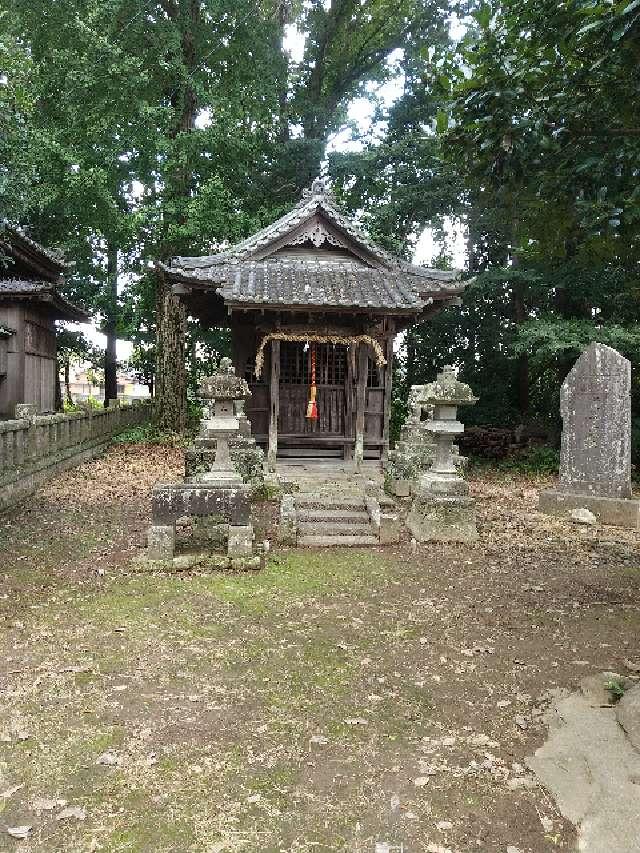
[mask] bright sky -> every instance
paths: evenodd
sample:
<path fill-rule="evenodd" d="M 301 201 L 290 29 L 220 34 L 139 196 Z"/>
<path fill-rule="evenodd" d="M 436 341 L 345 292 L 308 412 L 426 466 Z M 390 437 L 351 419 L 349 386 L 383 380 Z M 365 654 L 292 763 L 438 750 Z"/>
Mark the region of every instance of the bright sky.
<path fill-rule="evenodd" d="M 453 258 L 454 266 L 462 268 L 466 261 L 466 236 L 460 224 L 447 219 L 445 225 L 446 235 L 446 248 Z M 355 123 L 360 134 L 365 135 L 370 131 L 375 107 L 371 101 L 365 98 L 358 98 L 351 103 L 348 113 L 349 120 Z M 433 233 L 427 228 L 417 239 L 414 263 L 429 265 L 444 247 L 435 241 Z M 399 72 L 382 85 L 372 86 L 370 90 L 385 106 L 390 106 L 403 92 L 403 78 Z M 357 140 L 353 140 L 351 130 L 346 129 L 330 138 L 328 147 L 328 151 L 360 151 L 364 146 Z M 288 26 L 285 36 L 285 48 L 296 62 L 302 61 L 304 50 L 304 36 L 293 26 Z M 69 328 L 82 330 L 88 338 L 103 348 L 106 344 L 106 338 L 92 325 L 70 325 Z M 132 345 L 127 341 L 117 340 L 117 360 L 125 360 L 131 356 Z M 452 38 L 460 38 L 464 31 L 464 25 L 459 21 L 454 21 L 451 28 Z M 206 126 L 211 120 L 209 113 L 203 112 L 195 123 L 199 126 Z M 392 69 L 403 53 L 399 50 L 390 55 L 389 64 Z"/>

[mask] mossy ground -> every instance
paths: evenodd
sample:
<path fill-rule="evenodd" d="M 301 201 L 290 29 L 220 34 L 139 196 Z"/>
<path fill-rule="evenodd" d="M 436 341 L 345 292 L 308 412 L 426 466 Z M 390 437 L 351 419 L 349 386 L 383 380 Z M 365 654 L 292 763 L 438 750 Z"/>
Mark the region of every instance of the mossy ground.
<path fill-rule="evenodd" d="M 545 736 L 541 715 L 549 689 L 574 686 L 585 673 L 621 668 L 640 646 L 637 543 L 627 533 L 578 529 L 533 512 L 534 490 L 525 482 L 474 484 L 481 517 L 481 540 L 475 545 L 390 549 L 274 552 L 260 574 L 132 574 L 128 567 L 143 545 L 149 483 L 179 469 L 179 459 L 160 448 L 121 448 L 83 471 L 71 472 L 8 515 L 0 547 L 3 580 L 2 715 L 0 722 L 0 851 L 138 853 L 244 851 L 374 851 L 375 843 L 404 844 L 405 851 L 505 851 L 510 844 L 527 853 L 572 848 L 574 836 L 541 788 L 512 782 L 528 776 L 523 763 Z M 36 812 L 36 797 L 84 808 L 86 819 L 55 820 L 63 806 Z M 13 841 L 4 830 L 23 823 L 34 827 L 26 842 Z M 97 763 L 106 752 L 113 764 Z"/>

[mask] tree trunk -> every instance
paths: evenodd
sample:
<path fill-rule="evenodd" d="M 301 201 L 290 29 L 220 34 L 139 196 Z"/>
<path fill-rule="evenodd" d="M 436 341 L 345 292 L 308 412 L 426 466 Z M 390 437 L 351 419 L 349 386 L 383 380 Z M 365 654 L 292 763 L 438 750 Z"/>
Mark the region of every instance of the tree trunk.
<path fill-rule="evenodd" d="M 185 224 L 184 208 L 189 198 L 192 184 L 192 169 L 179 145 L 182 135 L 193 132 L 197 111 L 197 100 L 193 82 L 193 75 L 197 67 L 195 47 L 195 35 L 200 24 L 201 10 L 199 0 L 187 0 L 184 4 L 175 3 L 168 7 L 170 19 L 179 30 L 183 75 L 174 81 L 177 85 L 170 95 L 175 117 L 174 125 L 170 135 L 173 143 L 173 150 L 166 177 L 164 233 L 160 253 L 161 258 L 167 260 L 174 254 L 186 248 L 168 238 L 169 226 Z M 184 307 L 163 277 L 159 275 L 156 305 L 156 321 L 157 333 L 155 389 L 156 397 L 155 415 L 159 429 L 182 434 L 186 425 L 186 375 L 185 352 L 186 315 Z M 173 211 L 173 221 L 170 221 L 169 211 Z"/>
<path fill-rule="evenodd" d="M 70 388 L 70 358 L 71 357 L 67 356 L 64 361 L 64 374 L 65 396 L 65 400 L 70 407 L 73 403 Z"/>
<path fill-rule="evenodd" d="M 278 104 L 279 116 L 278 139 L 281 144 L 286 145 L 290 142 L 289 107 L 289 65 L 288 56 L 284 46 L 285 30 L 288 20 L 288 4 L 285 0 L 281 0 L 277 14 L 278 27 L 277 32 L 277 38 L 278 42 L 275 53 L 279 54 Z"/>
<path fill-rule="evenodd" d="M 184 432 L 186 425 L 186 384 L 185 351 L 186 313 L 184 307 L 177 296 L 173 294 L 161 278 L 159 284 L 157 315 L 158 328 L 155 390 L 157 403 L 156 408 L 156 419 L 159 430 L 180 433 Z"/>
<path fill-rule="evenodd" d="M 530 382 L 529 359 L 528 355 L 520 354 L 517 359 L 514 396 L 522 423 L 528 417 L 530 405 Z M 514 281 L 512 287 L 513 313 L 515 323 L 517 328 L 525 322 L 527 315 L 525 301 L 525 287 L 521 281 Z M 515 257 L 513 266 L 517 266 Z"/>
<path fill-rule="evenodd" d="M 514 397 L 522 425 L 527 419 L 529 414 L 530 382 L 529 359 L 528 354 L 522 354 L 517 357 Z M 517 250 L 512 248 L 512 268 L 516 273 L 512 283 L 512 293 L 513 315 L 514 322 L 517 330 L 527 320 L 527 311 L 525 298 L 526 292 L 526 285 L 516 274 L 520 267 L 520 258 Z M 513 223 L 513 229 L 511 242 L 512 246 L 517 246 L 518 224 L 517 218 L 514 214 Z"/>
<path fill-rule="evenodd" d="M 106 336 L 106 346 L 104 362 L 104 375 L 105 379 L 104 394 L 104 407 L 108 406 L 109 400 L 117 399 L 117 357 L 116 353 L 117 331 L 117 301 L 118 297 L 117 286 L 118 272 L 117 268 L 118 258 L 118 249 L 113 245 L 109 245 L 107 252 L 107 304 L 104 328 Z"/>

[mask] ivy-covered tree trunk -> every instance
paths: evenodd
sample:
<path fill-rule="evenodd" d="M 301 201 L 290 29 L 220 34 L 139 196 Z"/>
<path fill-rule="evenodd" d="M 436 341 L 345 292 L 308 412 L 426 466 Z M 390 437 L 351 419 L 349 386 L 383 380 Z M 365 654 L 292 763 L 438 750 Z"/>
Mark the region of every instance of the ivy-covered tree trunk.
<path fill-rule="evenodd" d="M 107 254 L 107 301 L 106 314 L 104 326 L 106 338 L 104 369 L 105 382 L 104 403 L 106 409 L 110 400 L 117 399 L 117 356 L 116 352 L 117 334 L 117 305 L 118 295 L 117 288 L 118 272 L 117 268 L 118 258 L 118 251 L 114 245 L 110 245 Z"/>
<path fill-rule="evenodd" d="M 164 232 L 160 255 L 166 261 L 177 251 L 185 249 L 176 233 L 185 220 L 184 208 L 189 199 L 193 180 L 190 164 L 183 145 L 184 138 L 194 130 L 197 110 L 197 99 L 193 84 L 193 74 L 197 66 L 196 51 L 196 35 L 201 22 L 201 9 L 199 0 L 165 0 L 163 7 L 180 34 L 180 54 L 177 66 L 179 72 L 170 98 L 175 118 L 170 136 L 173 148 L 167 168 L 166 181 Z M 185 354 L 186 312 L 178 297 L 173 294 L 163 277 L 159 275 L 156 308 L 157 341 L 156 350 L 156 421 L 160 430 L 183 433 L 186 425 L 186 369 Z"/>
<path fill-rule="evenodd" d="M 158 426 L 163 431 L 182 433 L 186 426 L 186 380 L 185 355 L 186 312 L 178 297 L 173 294 L 162 277 L 159 277 L 158 290 L 157 319 L 158 329 L 156 357 L 156 379 L 155 390 L 157 403 L 156 418 Z"/>
<path fill-rule="evenodd" d="M 517 356 L 514 396 L 518 412 L 522 423 L 528 418 L 530 405 L 530 372 L 529 357 L 525 352 Z M 525 298 L 526 285 L 516 277 L 512 283 L 513 318 L 516 328 L 520 328 L 527 318 L 527 310 Z M 514 252 L 512 259 L 512 267 L 516 272 L 520 267 L 520 259 L 518 253 Z"/>

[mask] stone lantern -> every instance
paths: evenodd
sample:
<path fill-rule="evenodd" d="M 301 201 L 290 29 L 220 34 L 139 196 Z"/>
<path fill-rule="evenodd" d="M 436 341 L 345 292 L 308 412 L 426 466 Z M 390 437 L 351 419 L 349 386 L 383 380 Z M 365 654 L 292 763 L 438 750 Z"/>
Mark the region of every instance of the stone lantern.
<path fill-rule="evenodd" d="M 148 558 L 154 562 L 164 562 L 174 559 L 177 520 L 187 517 L 195 520 L 195 525 L 210 542 L 219 545 L 226 542 L 229 565 L 233 567 L 251 567 L 254 535 L 251 519 L 250 487 L 244 483 L 231 458 L 230 442 L 248 442 L 250 437 L 242 436 L 242 427 L 247 418 L 239 405 L 251 395 L 245 380 L 236 376 L 231 360 L 223 357 L 215 374 L 203 380 L 200 390 L 200 397 L 205 403 L 205 411 L 198 439 L 187 452 L 187 457 L 200 462 L 203 469 L 190 471 L 184 481 L 177 483 L 159 483 L 154 487 L 152 497 L 152 521 L 148 537 Z M 190 557 L 177 558 L 182 566 L 190 561 Z"/>
<path fill-rule="evenodd" d="M 214 375 L 206 378 L 202 381 L 199 391 L 199 396 L 205 403 L 205 413 L 201 423 L 200 434 L 197 444 L 215 454 L 213 460 L 209 462 L 208 470 L 199 476 L 200 481 L 221 484 L 242 483 L 241 477 L 232 463 L 229 444 L 241 434 L 241 425 L 246 419 L 243 409 L 244 401 L 251 396 L 247 381 L 236 375 L 230 359 L 222 358 L 218 369 Z"/>
<path fill-rule="evenodd" d="M 232 471 L 237 471 L 245 482 L 257 485 L 264 480 L 264 458 L 251 433 L 251 425 L 244 410 L 245 402 L 251 395 L 247 382 L 236 375 L 230 359 L 222 358 L 219 366 L 213 375 L 202 380 L 197 396 L 203 403 L 203 415 L 198 436 L 185 452 L 185 476 L 188 481 L 218 481 L 221 479 L 238 481 Z"/>
<path fill-rule="evenodd" d="M 406 522 L 417 541 L 469 541 L 477 538 L 474 501 L 469 495 L 468 487 L 455 463 L 453 448 L 454 439 L 465 431 L 463 424 L 457 420 L 457 407 L 465 405 L 474 405 L 477 401 L 468 385 L 458 381 L 453 367 L 447 365 L 433 382 L 423 388 L 416 405 L 433 407 L 433 417 L 425 423 L 425 428 L 433 437 L 435 449 L 431 468 L 422 474 L 410 515 Z"/>

